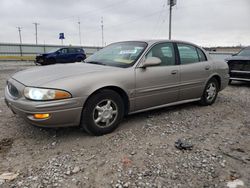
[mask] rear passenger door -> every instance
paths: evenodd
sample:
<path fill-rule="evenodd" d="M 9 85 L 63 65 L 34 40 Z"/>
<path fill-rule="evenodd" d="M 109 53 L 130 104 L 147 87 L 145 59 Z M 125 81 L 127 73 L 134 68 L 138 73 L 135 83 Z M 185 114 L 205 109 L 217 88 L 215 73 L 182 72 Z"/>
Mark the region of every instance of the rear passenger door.
<path fill-rule="evenodd" d="M 77 51 L 75 48 L 69 48 L 68 51 L 68 62 L 75 62 L 76 61 Z"/>
<path fill-rule="evenodd" d="M 180 100 L 185 100 L 199 98 L 201 97 L 203 92 L 206 81 L 209 75 L 210 75 L 211 67 L 210 63 L 207 60 L 207 58 L 203 51 L 195 46 L 189 44 L 181 43 L 177 43 L 177 47 L 179 55 L 180 69 Z"/>

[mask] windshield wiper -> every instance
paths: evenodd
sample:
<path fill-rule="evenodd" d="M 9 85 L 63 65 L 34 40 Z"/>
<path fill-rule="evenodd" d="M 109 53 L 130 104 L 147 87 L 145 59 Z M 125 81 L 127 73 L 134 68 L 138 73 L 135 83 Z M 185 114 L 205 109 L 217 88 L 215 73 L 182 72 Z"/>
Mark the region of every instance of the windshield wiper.
<path fill-rule="evenodd" d="M 101 62 L 93 61 L 87 61 L 89 62 L 84 62 L 86 63 L 93 64 L 102 65 L 106 66 L 107 65 Z"/>

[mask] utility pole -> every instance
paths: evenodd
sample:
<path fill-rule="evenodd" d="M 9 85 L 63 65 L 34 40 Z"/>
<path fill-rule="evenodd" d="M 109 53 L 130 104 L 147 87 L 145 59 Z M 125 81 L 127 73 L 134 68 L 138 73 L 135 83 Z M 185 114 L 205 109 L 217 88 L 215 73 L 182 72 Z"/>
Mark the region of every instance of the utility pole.
<path fill-rule="evenodd" d="M 21 43 L 22 45 L 22 41 L 21 30 L 22 28 L 21 27 L 17 27 L 19 34 L 20 45 Z"/>
<path fill-rule="evenodd" d="M 22 28 L 18 26 L 17 28 L 19 33 L 20 47 L 20 54 L 22 57 L 22 41 L 21 30 Z"/>
<path fill-rule="evenodd" d="M 81 23 L 79 18 L 78 21 L 79 22 L 77 22 L 79 26 L 79 37 L 80 47 L 82 45 L 81 36 Z"/>
<path fill-rule="evenodd" d="M 171 34 L 172 30 L 172 7 L 176 5 L 177 1 L 178 0 L 168 0 L 168 4 L 170 8 L 169 11 L 170 9 L 169 16 L 169 40 L 171 40 L 171 36 L 172 32 Z"/>
<path fill-rule="evenodd" d="M 102 36 L 102 47 L 104 47 L 104 24 L 103 17 L 101 17 L 101 22 Z"/>
<path fill-rule="evenodd" d="M 35 26 L 35 30 L 36 42 L 36 46 L 38 44 L 38 40 L 37 31 L 37 26 L 40 24 L 36 22 L 32 24 L 36 25 Z"/>

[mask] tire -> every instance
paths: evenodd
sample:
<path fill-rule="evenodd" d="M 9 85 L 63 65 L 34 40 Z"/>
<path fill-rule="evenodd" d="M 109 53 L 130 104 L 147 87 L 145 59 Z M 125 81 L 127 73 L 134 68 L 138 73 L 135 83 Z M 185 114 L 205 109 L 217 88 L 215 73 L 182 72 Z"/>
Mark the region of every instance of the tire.
<path fill-rule="evenodd" d="M 56 64 L 56 60 L 53 58 L 49 58 L 46 63 L 45 65 Z"/>
<path fill-rule="evenodd" d="M 110 133 L 114 131 L 116 129 L 123 118 L 124 114 L 124 104 L 122 99 L 119 94 L 112 90 L 105 89 L 100 91 L 92 96 L 87 101 L 84 108 L 83 109 L 80 126 L 81 127 L 87 132 L 93 135 L 98 136 Z"/>
<path fill-rule="evenodd" d="M 206 85 L 206 86 L 200 101 L 200 104 L 204 106 L 211 105 L 214 103 L 217 97 L 219 90 L 219 86 L 218 82 L 215 78 L 211 78 Z"/>
<path fill-rule="evenodd" d="M 34 62 L 36 66 L 41 66 L 41 63 L 35 62 Z"/>
<path fill-rule="evenodd" d="M 76 58 L 76 62 L 81 62 L 83 59 L 84 58 L 78 57 Z"/>

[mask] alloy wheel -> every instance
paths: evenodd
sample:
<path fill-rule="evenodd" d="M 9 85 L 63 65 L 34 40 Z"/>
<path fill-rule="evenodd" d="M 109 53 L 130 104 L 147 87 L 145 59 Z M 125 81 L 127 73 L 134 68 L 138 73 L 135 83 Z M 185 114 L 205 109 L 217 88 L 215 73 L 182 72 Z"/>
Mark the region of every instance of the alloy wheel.
<path fill-rule="evenodd" d="M 111 126 L 116 120 L 118 115 L 118 108 L 115 102 L 109 99 L 104 99 L 106 100 L 103 100 L 96 105 L 93 112 L 93 119 L 96 125 L 97 126 L 102 128 L 106 128 Z"/>

